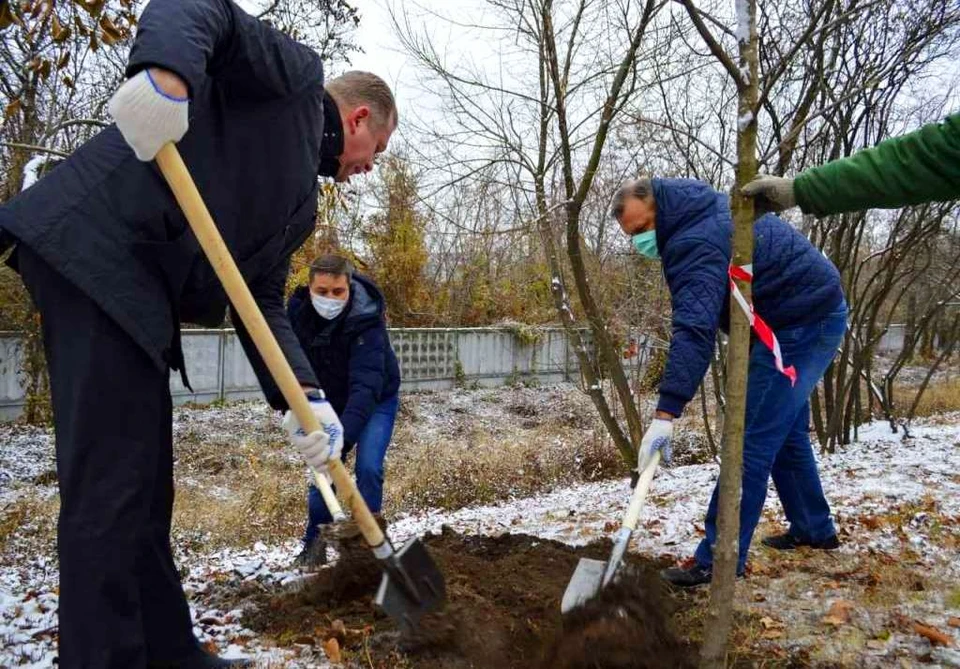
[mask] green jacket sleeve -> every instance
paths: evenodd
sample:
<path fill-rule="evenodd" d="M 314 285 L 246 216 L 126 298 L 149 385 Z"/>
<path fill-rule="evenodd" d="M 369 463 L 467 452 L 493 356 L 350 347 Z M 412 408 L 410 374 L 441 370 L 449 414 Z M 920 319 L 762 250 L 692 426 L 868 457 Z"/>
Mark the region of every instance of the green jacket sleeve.
<path fill-rule="evenodd" d="M 803 172 L 794 180 L 794 192 L 801 211 L 819 216 L 871 208 L 893 208 L 933 201 L 947 201 L 960 198 L 960 112 L 947 117 L 942 123 L 929 124 L 909 134 L 890 139 L 855 154 Z"/>

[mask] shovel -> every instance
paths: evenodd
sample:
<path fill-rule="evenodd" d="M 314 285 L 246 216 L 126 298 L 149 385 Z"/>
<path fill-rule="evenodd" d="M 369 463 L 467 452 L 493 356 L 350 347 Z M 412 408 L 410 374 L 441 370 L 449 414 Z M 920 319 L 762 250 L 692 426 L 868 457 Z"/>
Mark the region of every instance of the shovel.
<path fill-rule="evenodd" d="M 621 528 L 616 536 L 610 559 L 605 562 L 600 560 L 581 558 L 565 591 L 561 603 L 561 612 L 565 614 L 574 608 L 583 604 L 598 594 L 602 588 L 610 584 L 616 576 L 637 523 L 650 485 L 661 456 L 660 450 L 656 450 L 650 458 L 640 474 L 629 504 L 623 518 Z"/>
<path fill-rule="evenodd" d="M 291 409 L 306 432 L 310 433 L 321 429 L 302 388 L 272 333 L 213 221 L 179 153 L 173 144 L 167 144 L 160 150 L 155 159 L 207 258 L 211 264 L 261 356 Z M 442 575 L 421 541 L 415 536 L 397 551 L 380 528 L 358 491 L 353 480 L 339 459 L 328 462 L 329 473 L 351 511 L 363 536 L 382 566 L 384 573 L 375 601 L 404 631 L 412 631 L 424 614 L 440 606 L 445 601 L 445 583 Z M 343 512 L 325 476 L 313 471 L 317 485 L 333 516 L 343 518 Z"/>

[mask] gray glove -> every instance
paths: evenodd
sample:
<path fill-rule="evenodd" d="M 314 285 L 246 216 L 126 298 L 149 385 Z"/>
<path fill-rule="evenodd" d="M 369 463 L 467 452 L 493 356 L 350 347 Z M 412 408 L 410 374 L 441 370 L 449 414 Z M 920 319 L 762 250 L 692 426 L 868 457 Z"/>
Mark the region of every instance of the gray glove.
<path fill-rule="evenodd" d="M 661 454 L 661 459 L 664 464 L 668 464 L 672 458 L 671 442 L 673 435 L 673 421 L 655 418 L 650 424 L 643 436 L 638 453 L 638 461 L 637 472 L 643 472 L 655 452 L 659 450 Z"/>
<path fill-rule="evenodd" d="M 796 199 L 794 194 L 793 179 L 759 174 L 741 189 L 744 195 L 763 199 L 767 205 L 767 208 L 773 211 L 781 211 L 796 206 Z"/>

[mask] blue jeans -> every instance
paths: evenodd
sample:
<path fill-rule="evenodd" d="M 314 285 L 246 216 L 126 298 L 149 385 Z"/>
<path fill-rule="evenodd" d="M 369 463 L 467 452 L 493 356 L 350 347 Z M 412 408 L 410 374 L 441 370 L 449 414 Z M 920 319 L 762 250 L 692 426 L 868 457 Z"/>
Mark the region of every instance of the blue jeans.
<path fill-rule="evenodd" d="M 399 404 L 399 397 L 395 395 L 378 404 L 362 432 L 356 445 L 357 450 L 355 467 L 357 486 L 361 496 L 373 513 L 378 513 L 382 506 L 384 471 L 383 462 L 391 439 Z M 318 489 L 310 484 L 307 497 L 308 521 L 303 541 L 309 544 L 319 535 L 319 525 L 331 523 L 332 517 Z M 344 448 L 343 457 L 345 459 L 351 448 Z"/>
<path fill-rule="evenodd" d="M 776 369 L 773 354 L 759 342 L 755 344 L 750 355 L 745 420 L 742 492 L 740 515 L 738 574 L 744 571 L 752 537 L 761 515 L 771 473 L 788 522 L 790 534 L 803 540 L 822 541 L 836 533 L 822 488 L 809 436 L 810 396 L 828 368 L 843 338 L 846 327 L 847 309 L 844 302 L 835 311 L 814 324 L 776 331 L 785 365 L 793 365 L 797 372 L 797 382 L 792 388 L 789 379 Z M 718 484 L 713 491 L 705 522 L 706 535 L 694 553 L 698 565 L 709 567 L 713 562 L 712 550 L 717 538 L 717 520 Z"/>

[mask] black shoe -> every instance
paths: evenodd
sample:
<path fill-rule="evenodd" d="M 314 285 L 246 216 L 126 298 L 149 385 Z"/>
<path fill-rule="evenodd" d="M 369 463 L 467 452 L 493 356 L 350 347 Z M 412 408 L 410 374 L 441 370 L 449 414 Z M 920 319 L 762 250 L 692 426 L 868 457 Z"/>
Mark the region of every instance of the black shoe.
<path fill-rule="evenodd" d="M 689 559 L 677 567 L 665 569 L 660 572 L 661 578 L 671 585 L 677 587 L 686 588 L 699 586 L 710 582 L 712 577 L 712 572 L 711 568 L 702 566 L 692 559 Z"/>
<path fill-rule="evenodd" d="M 246 668 L 251 668 L 255 666 L 253 661 L 246 659 L 224 659 L 199 648 L 184 659 L 176 661 L 148 662 L 148 669 L 224 669 L 231 668 L 235 669 Z"/>
<path fill-rule="evenodd" d="M 687 559 L 678 567 L 661 570 L 660 574 L 661 578 L 674 587 L 685 588 L 690 588 L 709 583 L 712 579 L 712 569 L 709 567 L 705 567 L 697 563 L 694 558 Z M 745 577 L 745 572 L 739 572 L 736 577 L 739 579 Z"/>
<path fill-rule="evenodd" d="M 306 544 L 300 554 L 294 559 L 294 566 L 305 571 L 314 571 L 325 565 L 327 561 L 326 549 L 327 545 L 325 540 L 319 537 Z"/>
<path fill-rule="evenodd" d="M 833 550 L 839 548 L 840 544 L 837 535 L 833 535 L 821 541 L 809 541 L 794 536 L 788 533 L 769 536 L 762 539 L 761 543 L 766 546 L 779 550 L 793 550 L 800 547 L 808 547 L 821 550 Z"/>

